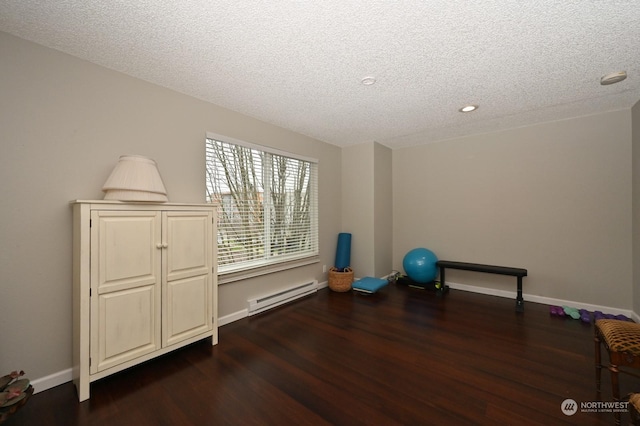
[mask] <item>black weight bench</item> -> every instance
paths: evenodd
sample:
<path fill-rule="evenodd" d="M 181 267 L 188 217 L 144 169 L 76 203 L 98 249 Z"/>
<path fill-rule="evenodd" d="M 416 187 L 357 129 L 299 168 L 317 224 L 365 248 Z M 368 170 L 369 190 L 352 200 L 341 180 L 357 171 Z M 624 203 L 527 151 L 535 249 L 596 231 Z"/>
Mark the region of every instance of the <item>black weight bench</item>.
<path fill-rule="evenodd" d="M 445 287 L 445 268 L 479 272 L 503 275 L 513 276 L 517 277 L 517 286 L 516 309 L 517 312 L 524 312 L 524 302 L 522 294 L 522 281 L 523 277 L 527 276 L 527 269 L 478 264 L 452 261 L 440 260 L 435 263 L 440 272 L 441 289 Z"/>

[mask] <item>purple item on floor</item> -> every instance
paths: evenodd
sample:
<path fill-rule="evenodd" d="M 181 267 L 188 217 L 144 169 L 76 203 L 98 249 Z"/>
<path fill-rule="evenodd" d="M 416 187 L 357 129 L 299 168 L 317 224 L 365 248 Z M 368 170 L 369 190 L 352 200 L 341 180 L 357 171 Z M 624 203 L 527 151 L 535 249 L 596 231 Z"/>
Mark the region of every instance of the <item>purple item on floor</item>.
<path fill-rule="evenodd" d="M 594 321 L 601 319 L 614 319 L 622 321 L 627 321 L 632 322 L 634 321 L 630 318 L 622 314 L 617 315 L 604 313 L 600 311 L 595 311 L 594 314 Z"/>
<path fill-rule="evenodd" d="M 591 323 L 591 315 L 589 311 L 584 309 L 580 309 L 582 310 L 579 310 L 580 316 L 580 320 L 585 323 Z"/>
<path fill-rule="evenodd" d="M 565 316 L 565 312 L 564 312 L 563 308 L 562 308 L 558 306 L 550 306 L 550 313 L 551 315 L 560 316 Z"/>

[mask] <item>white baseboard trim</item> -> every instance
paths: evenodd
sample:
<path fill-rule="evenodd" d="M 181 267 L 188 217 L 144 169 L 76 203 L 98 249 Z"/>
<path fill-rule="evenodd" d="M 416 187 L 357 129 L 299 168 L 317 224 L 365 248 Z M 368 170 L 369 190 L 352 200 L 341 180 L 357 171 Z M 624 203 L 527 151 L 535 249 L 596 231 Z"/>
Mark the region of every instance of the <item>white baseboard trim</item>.
<path fill-rule="evenodd" d="M 523 294 L 524 301 L 559 306 L 565 305 L 580 309 L 585 309 L 593 312 L 597 310 L 605 313 L 618 314 L 622 314 L 630 317 L 635 321 L 640 323 L 640 317 L 634 311 L 598 305 L 589 304 L 528 294 Z M 66 383 L 72 381 L 72 369 L 70 368 L 53 374 L 31 381 L 35 394 Z M 508 291 L 456 283 L 449 282 L 445 283 L 452 289 L 513 299 L 515 302 L 516 295 L 516 291 Z M 244 309 L 219 318 L 217 323 L 221 326 L 240 320 L 248 316 L 248 310 Z M 318 289 L 324 288 L 328 287 L 328 281 L 318 282 Z"/>
<path fill-rule="evenodd" d="M 66 383 L 72 381 L 72 369 L 71 368 L 55 373 L 45 377 L 39 378 L 30 382 L 34 389 L 34 393 L 38 393 L 52 388 Z"/>
<path fill-rule="evenodd" d="M 241 310 L 227 315 L 218 319 L 218 324 L 219 326 L 223 326 L 242 319 L 248 316 L 248 309 L 243 309 Z"/>
<path fill-rule="evenodd" d="M 635 322 L 640 322 L 640 317 L 630 310 L 626 310 L 618 308 L 599 305 L 587 304 L 568 300 L 558 299 L 523 293 L 524 302 L 531 302 L 559 306 L 569 306 L 578 309 L 585 309 L 592 312 L 595 311 L 617 315 L 622 314 L 632 318 Z M 508 291 L 449 282 L 445 282 L 451 289 L 455 289 L 465 291 L 513 299 L 515 301 L 517 294 L 515 291 Z"/>
<path fill-rule="evenodd" d="M 34 393 L 38 393 L 72 381 L 73 380 L 72 370 L 71 368 L 40 378 L 30 381 L 34 389 Z M 222 326 L 244 318 L 248 316 L 248 311 L 245 309 L 218 319 L 219 326 Z"/>

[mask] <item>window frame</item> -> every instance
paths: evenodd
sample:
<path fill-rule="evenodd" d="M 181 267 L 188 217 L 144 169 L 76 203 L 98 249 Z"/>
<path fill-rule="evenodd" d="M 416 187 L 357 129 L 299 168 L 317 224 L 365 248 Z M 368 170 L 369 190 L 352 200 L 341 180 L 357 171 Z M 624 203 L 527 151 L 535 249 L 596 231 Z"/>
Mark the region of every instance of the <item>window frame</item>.
<path fill-rule="evenodd" d="M 206 132 L 205 139 L 205 167 L 208 167 L 209 157 L 207 151 L 208 140 L 212 139 L 223 143 L 236 145 L 268 154 L 285 157 L 309 163 L 313 169 L 310 175 L 309 185 L 312 191 L 310 203 L 311 232 L 315 235 L 315 247 L 312 252 L 279 257 L 266 261 L 264 259 L 253 262 L 249 261 L 238 267 L 218 268 L 218 282 L 222 284 L 308 265 L 319 262 L 319 220 L 318 187 L 319 160 L 274 148 L 244 141 L 224 135 L 210 132 Z M 205 187 L 208 186 L 208 177 L 205 173 Z"/>

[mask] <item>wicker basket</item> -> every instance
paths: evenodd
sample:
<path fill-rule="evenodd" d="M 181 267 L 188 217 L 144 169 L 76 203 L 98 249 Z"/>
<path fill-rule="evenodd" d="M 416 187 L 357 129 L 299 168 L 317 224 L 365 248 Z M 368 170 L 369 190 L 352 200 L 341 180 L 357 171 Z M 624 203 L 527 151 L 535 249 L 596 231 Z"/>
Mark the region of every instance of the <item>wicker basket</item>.
<path fill-rule="evenodd" d="M 353 270 L 349 267 L 345 268 L 343 272 L 338 271 L 335 267 L 331 267 L 329 271 L 329 276 L 328 285 L 330 289 L 336 292 L 346 292 L 350 290 L 354 279 L 354 275 Z"/>

